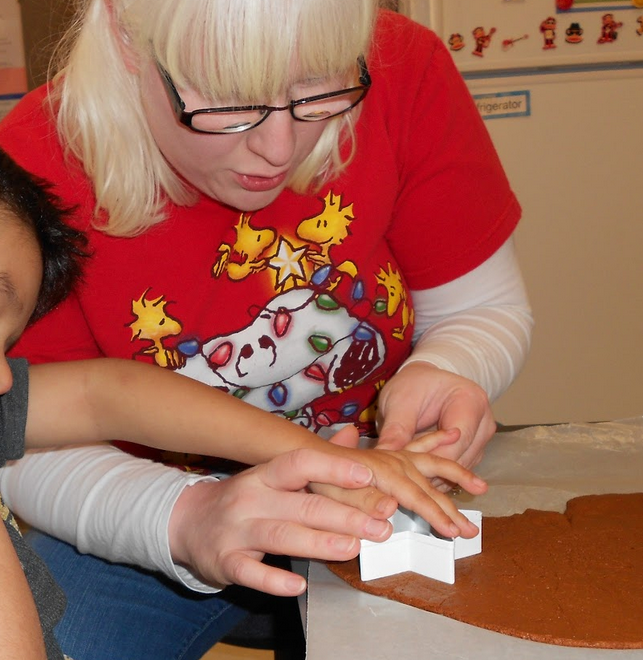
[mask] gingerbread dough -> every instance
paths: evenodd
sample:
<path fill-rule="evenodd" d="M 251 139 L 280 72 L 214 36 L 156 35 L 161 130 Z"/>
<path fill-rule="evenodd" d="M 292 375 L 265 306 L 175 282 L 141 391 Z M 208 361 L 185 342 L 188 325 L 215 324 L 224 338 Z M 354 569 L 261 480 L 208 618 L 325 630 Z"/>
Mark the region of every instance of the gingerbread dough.
<path fill-rule="evenodd" d="M 330 570 L 358 589 L 481 627 L 509 635 L 557 645 L 621 649 L 643 648 L 643 493 L 582 496 L 569 501 L 565 513 L 534 510 L 502 518 L 484 518 L 482 554 L 456 561 L 456 583 L 449 585 L 410 572 L 366 582 L 360 581 L 358 560 L 329 564 Z"/>

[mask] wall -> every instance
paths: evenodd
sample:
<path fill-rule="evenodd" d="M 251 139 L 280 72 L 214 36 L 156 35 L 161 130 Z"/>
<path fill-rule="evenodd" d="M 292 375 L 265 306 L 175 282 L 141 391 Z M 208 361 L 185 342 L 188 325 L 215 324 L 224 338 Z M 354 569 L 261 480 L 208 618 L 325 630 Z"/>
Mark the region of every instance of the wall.
<path fill-rule="evenodd" d="M 73 4 L 67 0 L 20 0 L 22 14 L 28 81 L 31 88 L 45 82 L 50 58 L 55 45 L 63 34 L 70 21 L 73 14 Z"/>
<path fill-rule="evenodd" d="M 643 208 L 640 198 L 643 140 L 639 119 L 643 116 L 643 70 L 563 76 L 538 76 L 516 82 L 496 80 L 488 82 L 486 91 L 531 90 L 532 116 L 487 120 L 487 125 L 523 209 L 523 219 L 517 233 L 518 250 L 536 321 L 532 350 L 523 373 L 494 406 L 498 419 L 507 424 L 618 419 L 643 414 Z M 485 92 L 480 83 L 471 83 L 472 92 Z"/>

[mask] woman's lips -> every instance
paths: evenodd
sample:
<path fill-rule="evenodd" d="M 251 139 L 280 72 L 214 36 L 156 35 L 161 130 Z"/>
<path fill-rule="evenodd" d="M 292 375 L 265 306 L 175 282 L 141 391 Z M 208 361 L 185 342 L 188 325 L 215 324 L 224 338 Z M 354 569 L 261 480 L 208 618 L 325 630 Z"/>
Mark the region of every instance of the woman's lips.
<path fill-rule="evenodd" d="M 272 190 L 282 185 L 288 173 L 284 172 L 274 177 L 267 177 L 242 174 L 237 174 L 236 176 L 241 187 L 248 191 L 255 192 L 262 192 Z"/>

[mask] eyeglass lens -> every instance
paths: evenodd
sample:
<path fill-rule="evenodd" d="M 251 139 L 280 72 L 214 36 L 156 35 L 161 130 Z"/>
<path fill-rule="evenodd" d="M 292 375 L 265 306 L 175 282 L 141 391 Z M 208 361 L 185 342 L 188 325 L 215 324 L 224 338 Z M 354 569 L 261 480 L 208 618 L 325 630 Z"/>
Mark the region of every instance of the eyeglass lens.
<path fill-rule="evenodd" d="M 245 130 L 259 123 L 270 110 L 263 108 L 259 109 L 224 112 L 198 112 L 192 115 L 192 127 L 197 130 L 208 132 L 237 132 Z M 312 122 L 321 121 L 345 112 L 358 102 L 365 92 L 361 87 L 352 91 L 348 91 L 331 97 L 300 103 L 294 102 L 291 112 L 297 120 Z"/>

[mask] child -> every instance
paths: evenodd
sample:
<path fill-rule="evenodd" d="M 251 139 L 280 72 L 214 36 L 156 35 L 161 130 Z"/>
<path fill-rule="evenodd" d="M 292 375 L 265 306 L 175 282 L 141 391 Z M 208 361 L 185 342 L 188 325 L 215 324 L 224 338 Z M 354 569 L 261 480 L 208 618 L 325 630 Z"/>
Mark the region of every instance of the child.
<path fill-rule="evenodd" d="M 30 322 L 44 314 L 64 298 L 80 274 L 80 261 L 84 258 L 83 237 L 60 221 L 63 213 L 43 183 L 32 178 L 0 150 L 0 383 L 0 465 L 21 456 L 25 448 L 102 441 L 118 438 L 162 448 L 214 455 L 250 464 L 263 464 L 293 449 L 310 448 L 339 460 L 352 459 L 368 467 L 366 479 L 352 487 L 371 485 L 427 518 L 441 534 L 472 536 L 478 531 L 460 514 L 450 500 L 430 486 L 426 476 L 438 476 L 457 483 L 473 493 L 483 492 L 486 485 L 458 464 L 428 454 L 427 439 L 404 452 L 358 450 L 327 443 L 301 427 L 261 411 L 215 389 L 165 370 L 127 360 L 104 359 L 37 365 L 29 368 L 24 360 L 7 359 L 5 354 Z M 64 597 L 42 563 L 21 538 L 10 512 L 1 504 L 5 525 L 0 527 L 0 557 L 4 570 L 1 580 L 6 628 L 15 631 L 15 642 L 21 658 L 62 658 L 52 631 L 64 608 Z M 336 443 L 353 443 L 355 430 L 349 427 L 335 438 Z M 434 445 L 455 440 L 454 434 L 442 433 L 428 441 Z M 38 632 L 38 618 L 24 575 L 34 595 L 45 640 Z M 258 431 L 270 441 L 258 442 Z M 318 484 L 316 491 L 332 493 Z"/>
<path fill-rule="evenodd" d="M 27 407 L 27 369 L 25 360 L 7 361 L 4 353 L 16 341 L 29 320 L 34 320 L 61 301 L 79 274 L 79 264 L 76 258 L 82 254 L 82 237 L 59 221 L 59 211 L 44 189 L 33 181 L 0 150 L 0 335 L 2 342 L 0 375 L 0 468 L 9 459 L 20 457 L 24 451 Z M 15 520 L 0 497 L 0 511 L 4 524 L 0 526 L 0 591 L 3 597 L 3 625 L 2 656 L 28 659 L 63 658 L 53 633 L 54 626 L 64 611 L 65 597 L 44 564 L 22 538 Z"/>

